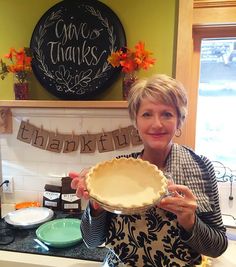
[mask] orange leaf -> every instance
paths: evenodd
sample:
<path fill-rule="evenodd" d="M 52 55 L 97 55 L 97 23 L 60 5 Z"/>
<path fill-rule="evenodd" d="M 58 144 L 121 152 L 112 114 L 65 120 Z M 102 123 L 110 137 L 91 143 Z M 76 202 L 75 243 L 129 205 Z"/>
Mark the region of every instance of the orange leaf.
<path fill-rule="evenodd" d="M 112 53 L 108 58 L 108 62 L 114 67 L 122 66 L 122 72 L 130 73 L 141 69 L 145 69 L 145 70 L 152 66 L 155 62 L 155 59 L 151 58 L 152 52 L 145 50 L 145 43 L 140 41 L 135 45 L 135 49 L 126 48 L 126 51 L 125 51 L 121 49 L 117 51 Z"/>

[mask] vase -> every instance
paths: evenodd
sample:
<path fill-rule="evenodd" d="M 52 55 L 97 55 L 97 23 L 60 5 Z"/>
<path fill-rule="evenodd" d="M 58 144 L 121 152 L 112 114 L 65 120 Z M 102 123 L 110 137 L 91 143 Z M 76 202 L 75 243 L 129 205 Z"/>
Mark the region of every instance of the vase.
<path fill-rule="evenodd" d="M 22 72 L 18 72 L 20 73 L 15 73 L 13 79 L 13 89 L 14 87 L 15 100 L 28 100 L 29 98 L 29 80 L 26 78 L 28 78 L 26 74 Z"/>
<path fill-rule="evenodd" d="M 137 79 L 136 73 L 134 72 L 130 73 L 124 73 L 122 85 L 123 95 L 123 99 L 126 100 L 128 99 L 128 95 L 131 88 L 133 84 Z"/>
<path fill-rule="evenodd" d="M 28 100 L 29 98 L 29 83 L 27 82 L 23 82 L 25 83 L 14 83 L 14 90 L 15 96 L 15 100 Z"/>

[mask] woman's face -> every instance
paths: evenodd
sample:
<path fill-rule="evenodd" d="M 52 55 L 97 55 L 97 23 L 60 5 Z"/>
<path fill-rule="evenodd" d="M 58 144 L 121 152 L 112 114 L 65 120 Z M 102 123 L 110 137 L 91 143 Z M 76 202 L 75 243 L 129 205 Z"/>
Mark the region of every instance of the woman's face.
<path fill-rule="evenodd" d="M 155 150 L 159 151 L 166 152 L 166 150 L 170 149 L 171 144 L 177 128 L 178 122 L 177 110 L 173 107 L 159 102 L 154 102 L 147 99 L 143 99 L 141 103 L 137 114 L 136 121 L 137 128 L 144 145 L 144 149 Z"/>

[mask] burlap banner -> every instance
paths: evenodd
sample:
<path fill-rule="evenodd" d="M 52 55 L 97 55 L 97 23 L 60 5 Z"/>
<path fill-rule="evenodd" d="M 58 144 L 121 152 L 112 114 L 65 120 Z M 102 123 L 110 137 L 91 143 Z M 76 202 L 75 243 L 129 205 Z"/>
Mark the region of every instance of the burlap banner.
<path fill-rule="evenodd" d="M 46 131 L 43 127 L 39 128 L 29 123 L 30 122 L 21 121 L 21 122 L 17 136 L 17 139 L 23 142 L 27 143 L 40 149 L 47 150 L 52 152 L 61 153 L 67 153 L 75 151 L 80 150 L 80 153 L 93 153 L 97 150 L 101 153 L 117 150 L 131 145 L 134 146 L 142 144 L 142 142 L 139 136 L 137 129 L 131 125 L 127 127 L 117 129 L 113 131 L 107 132 L 103 131 L 100 133 L 90 133 L 82 134 L 78 135 L 73 133 L 69 134 L 64 134 L 56 132 Z"/>

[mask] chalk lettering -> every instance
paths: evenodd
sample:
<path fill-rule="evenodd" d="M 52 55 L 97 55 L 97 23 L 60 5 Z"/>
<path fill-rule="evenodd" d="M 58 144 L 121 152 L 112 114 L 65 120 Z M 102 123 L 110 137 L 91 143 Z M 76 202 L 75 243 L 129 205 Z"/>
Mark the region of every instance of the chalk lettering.
<path fill-rule="evenodd" d="M 43 87 L 53 94 L 60 98 L 69 100 L 94 98 L 99 93 L 108 88 L 116 78 L 120 69 L 112 68 L 107 59 L 112 52 L 126 46 L 126 40 L 124 30 L 117 16 L 99 1 L 91 1 L 79 3 L 75 3 L 75 1 L 62 1 L 45 13 L 36 26 L 32 36 L 30 46 L 34 55 L 33 66 L 34 73 Z"/>
<path fill-rule="evenodd" d="M 99 51 L 97 47 L 95 46 L 88 46 L 86 40 L 82 43 L 81 47 L 72 47 L 74 46 L 63 47 L 61 43 L 52 41 L 47 43 L 49 44 L 48 45 L 50 50 L 50 57 L 52 64 L 56 65 L 57 64 L 61 62 L 70 62 L 74 63 L 78 65 L 85 64 L 89 66 L 94 65 L 94 66 L 98 65 L 103 55 L 106 55 L 106 50 Z"/>
<path fill-rule="evenodd" d="M 87 23 L 83 22 L 78 24 L 78 25 L 71 23 L 68 25 L 65 24 L 63 19 L 61 19 L 56 23 L 55 30 L 55 34 L 58 39 L 60 39 L 63 45 L 69 40 L 70 41 L 74 39 L 77 41 L 82 37 L 84 39 L 94 40 L 94 39 L 98 38 L 103 30 L 102 28 L 100 29 L 90 29 Z"/>

